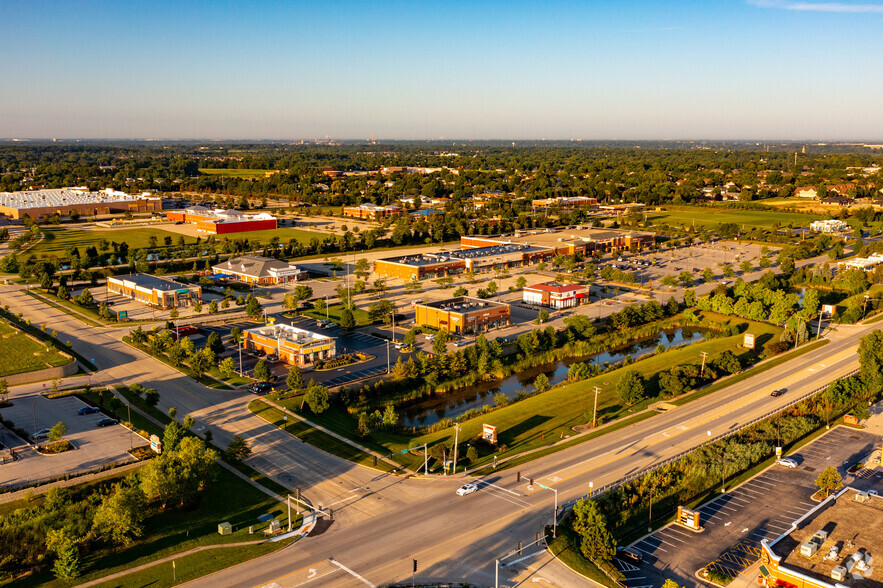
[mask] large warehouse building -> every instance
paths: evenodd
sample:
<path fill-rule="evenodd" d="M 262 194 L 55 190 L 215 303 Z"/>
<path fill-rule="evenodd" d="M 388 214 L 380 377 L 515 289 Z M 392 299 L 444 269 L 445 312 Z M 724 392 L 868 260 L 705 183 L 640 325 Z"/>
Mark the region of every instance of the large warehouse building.
<path fill-rule="evenodd" d="M 325 360 L 334 358 L 336 354 L 336 348 L 335 339 L 324 335 L 308 331 L 286 324 L 271 324 L 243 330 L 243 346 L 249 350 L 260 350 L 266 353 L 275 355 L 280 359 L 290 364 L 301 366 L 312 364 L 319 360 Z"/>
<path fill-rule="evenodd" d="M 478 333 L 494 328 L 498 328 L 508 325 L 510 321 L 510 306 L 504 303 L 463 296 L 433 302 L 419 303 L 415 306 L 415 323 L 422 326 L 427 326 L 457 334 Z"/>
<path fill-rule="evenodd" d="M 202 288 L 198 285 L 190 285 L 166 278 L 147 274 L 130 274 L 108 277 L 106 288 L 109 293 L 123 296 L 155 308 L 167 309 L 191 305 L 202 300 Z"/>
<path fill-rule="evenodd" d="M 267 230 L 276 229 L 278 225 L 276 218 L 269 214 L 265 213 L 250 215 L 232 209 L 222 210 L 213 210 L 197 205 L 183 210 L 170 211 L 166 213 L 167 220 L 192 223 L 196 225 L 197 231 L 213 234 L 226 234 L 260 230 Z"/>
<path fill-rule="evenodd" d="M 129 212 L 133 213 L 140 212 L 159 211 L 162 207 L 160 198 L 152 198 L 148 192 L 141 195 L 131 195 L 110 189 L 94 192 L 84 187 L 68 187 L 68 188 L 13 192 L 0 192 L 0 213 L 14 219 L 22 219 L 25 214 L 34 219 L 57 214 L 68 217 L 73 210 L 83 216 L 95 216 Z"/>

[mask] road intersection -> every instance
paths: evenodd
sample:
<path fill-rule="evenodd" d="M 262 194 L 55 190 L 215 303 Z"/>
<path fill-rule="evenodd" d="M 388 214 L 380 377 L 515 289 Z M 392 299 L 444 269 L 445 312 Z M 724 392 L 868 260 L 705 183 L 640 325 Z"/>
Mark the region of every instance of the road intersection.
<path fill-rule="evenodd" d="M 827 335 L 831 342 L 796 359 L 723 390 L 618 431 L 541 458 L 523 466 L 520 483 L 512 470 L 481 477 L 481 491 L 461 498 L 453 492 L 463 481 L 463 476 L 422 479 L 404 479 L 350 463 L 302 442 L 251 414 L 245 406 L 254 397 L 242 391 L 225 391 L 206 388 L 170 367 L 122 343 L 126 328 L 91 328 L 64 313 L 43 305 L 11 286 L 0 286 L 0 301 L 36 323 L 46 323 L 87 358 L 94 358 L 100 370 L 92 378 L 92 384 L 141 384 L 161 391 L 160 409 L 176 407 L 179 415 L 190 414 L 196 421 L 195 431 L 212 430 L 216 444 L 223 446 L 236 434 L 248 438 L 253 451 L 249 464 L 289 488 L 299 488 L 315 505 L 334 506 L 334 521 L 324 521 L 311 536 L 282 551 L 193 582 L 197 586 L 271 586 L 278 588 L 307 585 L 337 586 L 374 585 L 411 580 L 412 560 L 418 559 L 418 581 L 462 581 L 483 585 L 493 585 L 496 559 L 512 551 L 519 541 L 530 543 L 552 518 L 553 493 L 526 486 L 528 476 L 558 490 L 561 504 L 585 495 L 591 481 L 596 489 L 705 442 L 709 438 L 733 430 L 858 367 L 857 341 L 874 326 L 841 326 Z M 585 583 L 567 569 L 542 554 L 501 570 L 500 578 L 506 586 L 533 576 L 563 587 Z M 16 394 L 38 393 L 39 385 L 17 387 Z M 771 399 L 769 390 L 786 385 L 787 395 Z"/>

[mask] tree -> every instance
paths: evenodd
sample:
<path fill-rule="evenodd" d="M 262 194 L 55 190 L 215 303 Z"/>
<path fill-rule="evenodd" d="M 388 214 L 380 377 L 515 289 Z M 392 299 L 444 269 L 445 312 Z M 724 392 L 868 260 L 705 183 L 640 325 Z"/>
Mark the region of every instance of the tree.
<path fill-rule="evenodd" d="M 366 413 L 363 412 L 358 415 L 357 433 L 360 438 L 365 438 L 370 434 L 369 419 Z"/>
<path fill-rule="evenodd" d="M 231 378 L 236 371 L 236 366 L 235 362 L 232 357 L 227 357 L 222 360 L 219 365 L 219 369 L 221 373 L 224 378 Z"/>
<path fill-rule="evenodd" d="M 409 346 L 409 347 L 415 345 L 416 341 L 417 333 L 416 328 L 411 328 L 405 335 L 403 341 L 404 345 Z"/>
<path fill-rule="evenodd" d="M 739 359 L 729 350 L 725 350 L 714 359 L 712 363 L 714 367 L 718 368 L 730 374 L 737 374 L 742 368 Z"/>
<path fill-rule="evenodd" d="M 291 390 L 299 390 L 305 388 L 305 382 L 300 369 L 296 366 L 292 365 L 286 378 L 286 385 Z"/>
<path fill-rule="evenodd" d="M 94 299 L 90 292 L 88 288 L 87 288 L 82 291 L 80 295 L 75 298 L 76 302 L 83 306 L 90 306 L 94 303 Z"/>
<path fill-rule="evenodd" d="M 206 348 L 210 349 L 216 355 L 220 354 L 224 352 L 224 346 L 222 342 L 220 334 L 216 331 L 212 331 L 208 336 L 206 343 Z"/>
<path fill-rule="evenodd" d="M 263 313 L 263 308 L 259 301 L 251 294 L 249 294 L 246 300 L 245 309 L 246 315 L 250 318 L 254 320 L 260 319 Z"/>
<path fill-rule="evenodd" d="M 449 336 L 447 332 L 442 330 L 438 332 L 432 342 L 432 349 L 435 354 L 440 355 L 444 355 L 447 348 L 447 344 L 449 340 Z"/>
<path fill-rule="evenodd" d="M 454 290 L 453 295 L 454 297 L 467 296 L 468 296 L 468 291 L 465 287 L 461 286 L 460 286 Z"/>
<path fill-rule="evenodd" d="M 547 310 L 543 309 L 538 314 L 538 319 L 537 319 L 541 324 L 546 322 L 549 320 L 550 316 L 549 312 Z"/>
<path fill-rule="evenodd" d="M 296 286 L 293 294 L 295 301 L 295 309 L 299 308 L 301 302 L 310 299 L 313 295 L 313 289 L 309 286 L 303 285 Z"/>
<path fill-rule="evenodd" d="M 527 282 L 525 277 L 523 276 L 519 276 L 516 280 L 515 287 L 518 289 L 523 289 L 526 285 Z"/>
<path fill-rule="evenodd" d="M 164 443 L 164 451 L 162 455 L 149 461 L 142 469 L 140 475 L 142 492 L 149 501 L 157 500 L 163 508 L 169 504 L 187 506 L 195 502 L 201 490 L 214 479 L 217 455 L 215 451 L 206 448 L 205 443 L 196 436 L 188 436 L 181 439 L 177 447 L 171 451 L 167 450 Z"/>
<path fill-rule="evenodd" d="M 326 387 L 320 386 L 310 386 L 304 396 L 304 400 L 314 414 L 320 414 L 329 408 L 330 404 L 330 395 Z"/>
<path fill-rule="evenodd" d="M 160 397 L 158 391 L 154 389 L 147 389 L 144 395 L 145 403 L 149 406 L 154 407 L 158 404 Z"/>
<path fill-rule="evenodd" d="M 143 522 L 145 518 L 145 500 L 143 492 L 136 486 L 129 486 L 119 482 L 114 487 L 113 493 L 106 497 L 98 507 L 93 520 L 93 531 L 99 536 L 108 538 L 115 546 L 128 546 L 143 535 Z"/>
<path fill-rule="evenodd" d="M 538 392 L 542 392 L 548 390 L 550 383 L 548 377 L 544 373 L 540 373 L 535 380 L 534 384 Z"/>
<path fill-rule="evenodd" d="M 594 500 L 578 500 L 573 509 L 573 528 L 581 537 L 581 552 L 590 559 L 597 562 L 610 562 L 616 553 L 616 544 L 615 540 L 607 528 L 607 523 L 606 519 Z"/>
<path fill-rule="evenodd" d="M 8 389 L 8 382 L 4 379 L 0 379 L 0 402 L 5 402 L 7 399 L 9 390 Z"/>
<path fill-rule="evenodd" d="M 487 290 L 491 295 L 495 294 L 498 290 L 498 286 L 496 282 L 494 281 L 490 281 L 487 286 Z"/>
<path fill-rule="evenodd" d="M 346 329 L 353 329 L 356 325 L 355 320 L 353 314 L 349 308 L 344 308 L 340 315 L 340 326 Z"/>
<path fill-rule="evenodd" d="M 356 261 L 355 265 L 354 270 L 355 275 L 363 279 L 367 279 L 369 275 L 370 271 L 370 262 L 365 258 L 361 258 Z"/>
<path fill-rule="evenodd" d="M 48 440 L 52 442 L 58 441 L 62 439 L 68 428 L 63 422 L 59 422 L 51 428 L 48 434 Z"/>
<path fill-rule="evenodd" d="M 382 423 L 385 427 L 389 428 L 393 428 L 397 425 L 398 421 L 398 416 L 392 403 L 386 405 L 382 418 Z"/>
<path fill-rule="evenodd" d="M 197 377 L 202 377 L 205 373 L 209 371 L 216 361 L 215 355 L 209 348 L 205 348 L 190 355 L 188 360 L 191 368 L 193 370 Z"/>
<path fill-rule="evenodd" d="M 193 309 L 196 314 L 200 314 L 202 311 L 203 307 L 201 302 L 200 301 L 196 301 L 193 305 Z"/>
<path fill-rule="evenodd" d="M 255 379 L 262 381 L 271 381 L 271 376 L 269 368 L 267 362 L 262 358 L 256 363 L 254 370 L 254 375 Z"/>
<path fill-rule="evenodd" d="M 217 301 L 211 301 L 208 308 L 209 315 L 210 314 L 216 314 L 219 310 Z"/>
<path fill-rule="evenodd" d="M 186 415 L 184 419 L 182 424 L 185 429 L 190 429 L 194 426 L 195 422 L 192 416 L 190 415 Z"/>
<path fill-rule="evenodd" d="M 58 579 L 63 580 L 70 585 L 70 581 L 80 577 L 80 563 L 78 547 L 73 541 L 66 541 L 58 550 L 58 555 L 52 569 L 54 574 Z"/>
<path fill-rule="evenodd" d="M 862 380 L 869 389 L 879 390 L 883 383 L 883 330 L 875 330 L 860 339 L 859 351 L 860 371 Z"/>
<path fill-rule="evenodd" d="M 630 405 L 638 402 L 642 400 L 646 397 L 646 392 L 645 388 L 646 382 L 643 375 L 635 370 L 631 369 L 624 372 L 616 386 L 617 393 L 623 402 Z"/>
<path fill-rule="evenodd" d="M 224 453 L 225 458 L 230 461 L 241 461 L 248 457 L 251 453 L 251 450 L 246 440 L 241 436 L 236 435 L 231 441 Z"/>
<path fill-rule="evenodd" d="M 816 480 L 815 484 L 819 487 L 820 491 L 824 492 L 826 497 L 833 491 L 839 490 L 842 486 L 841 482 L 842 478 L 836 468 L 832 466 L 829 466 L 819 474 Z"/>

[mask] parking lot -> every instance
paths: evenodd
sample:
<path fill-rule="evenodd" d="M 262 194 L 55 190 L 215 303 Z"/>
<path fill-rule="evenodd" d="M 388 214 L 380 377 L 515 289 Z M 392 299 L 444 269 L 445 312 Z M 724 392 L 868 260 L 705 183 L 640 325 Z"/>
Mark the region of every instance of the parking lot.
<path fill-rule="evenodd" d="M 336 338 L 336 351 L 338 356 L 348 353 L 358 352 L 373 356 L 373 360 L 329 370 L 316 370 L 309 367 L 301 368 L 307 381 L 314 379 L 317 383 L 327 387 L 336 387 L 386 373 L 387 367 L 387 340 L 357 331 L 348 331 L 335 324 L 325 327 L 319 327 L 316 320 L 304 317 L 296 317 L 291 319 L 276 317 L 277 324 L 290 324 L 296 327 Z M 221 326 L 205 327 L 207 331 L 217 331 L 221 336 L 226 350 L 220 357 L 232 357 L 239 366 L 239 352 L 228 336 L 232 327 L 251 328 L 255 324 L 251 322 L 234 322 Z M 284 361 L 274 361 L 269 364 L 272 375 L 277 379 L 273 382 L 283 384 L 290 368 Z M 261 358 L 244 351 L 241 356 L 242 362 L 242 371 L 247 374 L 253 373 L 254 367 Z M 389 361 L 392 366 L 400 356 L 405 362 L 409 354 L 404 354 L 389 345 Z"/>
<path fill-rule="evenodd" d="M 845 479 L 843 483 L 862 489 L 874 488 L 883 494 L 883 474 L 869 470 L 861 470 L 858 476 L 846 476 L 846 468 L 878 448 L 883 437 L 843 427 L 838 427 L 789 456 L 799 464 L 793 469 L 775 465 L 740 486 L 721 495 L 700 507 L 702 532 L 698 534 L 676 524 L 672 524 L 632 544 L 629 548 L 643 555 L 643 562 L 637 566 L 616 559 L 616 564 L 624 574 L 628 588 L 656 588 L 669 578 L 686 587 L 709 585 L 695 576 L 696 572 L 707 566 L 735 577 L 759 559 L 761 539 L 773 539 L 791 527 L 791 523 L 817 504 L 809 498 L 816 491 L 815 480 L 819 473 L 830 465 L 836 466 Z"/>
<path fill-rule="evenodd" d="M 100 412 L 86 415 L 77 414 L 79 409 L 88 405 L 73 396 L 49 400 L 38 394 L 11 398 L 13 406 L 0 410 L 4 418 L 13 422 L 17 428 L 23 429 L 32 435 L 35 430 L 52 427 L 61 421 L 69 428 L 64 436 L 76 449 L 55 455 L 41 455 L 27 444 L 28 440 L 20 439 L 8 430 L 3 430 L 3 441 L 6 446 L 14 449 L 19 458 L 17 461 L 0 466 L 0 486 L 15 487 L 30 481 L 48 479 L 99 468 L 109 464 L 127 463 L 134 460 L 127 452 L 130 447 L 145 445 L 147 441 L 120 425 L 97 427 L 96 422 L 107 415 Z"/>

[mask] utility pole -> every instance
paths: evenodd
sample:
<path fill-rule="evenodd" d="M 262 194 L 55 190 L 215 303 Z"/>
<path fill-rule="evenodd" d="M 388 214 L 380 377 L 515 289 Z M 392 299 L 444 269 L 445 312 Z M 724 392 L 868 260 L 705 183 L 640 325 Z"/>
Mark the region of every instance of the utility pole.
<path fill-rule="evenodd" d="M 387 374 L 391 374 L 390 361 L 390 352 L 389 343 L 388 339 L 386 343 L 387 359 Z"/>
<path fill-rule="evenodd" d="M 457 466 L 458 448 L 458 437 L 460 426 L 459 422 L 455 427 L 455 438 L 454 453 L 453 472 L 455 475 Z"/>
<path fill-rule="evenodd" d="M 704 366 L 708 353 L 705 351 L 700 352 L 700 353 L 702 357 L 702 364 L 700 373 L 700 377 L 704 375 Z"/>
<path fill-rule="evenodd" d="M 597 406 L 599 391 L 600 393 L 600 389 L 597 385 L 594 388 L 594 406 L 592 424 L 592 428 L 596 427 Z"/>
<path fill-rule="evenodd" d="M 244 341 L 243 341 L 238 342 L 239 365 L 239 370 L 240 376 L 241 376 L 245 375 L 242 373 L 242 347 L 244 343 Z"/>
<path fill-rule="evenodd" d="M 428 445 L 426 442 L 424 445 L 424 474 L 428 476 Z"/>
<path fill-rule="evenodd" d="M 132 424 L 131 417 L 131 405 L 127 403 L 128 418 L 130 434 L 130 451 L 133 447 L 133 429 L 134 425 Z"/>

